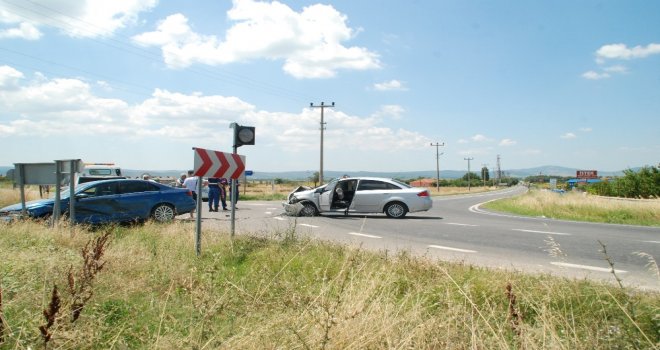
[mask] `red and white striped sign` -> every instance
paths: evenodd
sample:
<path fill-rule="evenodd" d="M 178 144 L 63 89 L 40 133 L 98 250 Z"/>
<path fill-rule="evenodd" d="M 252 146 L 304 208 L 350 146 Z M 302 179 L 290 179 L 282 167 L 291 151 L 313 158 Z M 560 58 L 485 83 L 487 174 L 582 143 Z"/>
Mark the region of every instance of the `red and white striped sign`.
<path fill-rule="evenodd" d="M 243 176 L 245 169 L 245 156 L 231 153 L 227 153 L 199 148 L 193 148 L 194 152 L 194 176 L 238 179 Z"/>

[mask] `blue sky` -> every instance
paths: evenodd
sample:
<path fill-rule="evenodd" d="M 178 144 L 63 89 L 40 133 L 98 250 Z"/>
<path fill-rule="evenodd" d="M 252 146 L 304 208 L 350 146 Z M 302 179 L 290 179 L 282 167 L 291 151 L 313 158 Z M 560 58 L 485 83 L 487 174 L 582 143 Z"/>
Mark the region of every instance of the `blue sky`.
<path fill-rule="evenodd" d="M 192 168 L 194 146 L 231 153 L 231 122 L 256 127 L 256 145 L 238 148 L 247 159 L 247 168 L 256 171 L 319 170 L 320 110 L 309 105 L 335 102 L 335 108 L 325 108 L 324 171 L 411 171 L 436 169 L 434 142 L 441 142 L 440 169 L 467 169 L 465 158 L 472 158 L 472 168 L 495 167 L 498 154 L 503 170 L 552 165 L 608 171 L 658 164 L 660 156 L 660 2 L 654 1 L 330 1 L 271 1 L 45 0 L 0 0 L 0 161 L 0 165 L 79 158 L 86 162 L 114 162 L 125 168 L 159 170 Z"/>

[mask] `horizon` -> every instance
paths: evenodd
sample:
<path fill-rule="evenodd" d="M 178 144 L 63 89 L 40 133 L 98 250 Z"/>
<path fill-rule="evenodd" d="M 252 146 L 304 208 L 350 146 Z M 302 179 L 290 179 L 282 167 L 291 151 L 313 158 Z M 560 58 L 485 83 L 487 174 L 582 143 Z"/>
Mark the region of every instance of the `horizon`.
<path fill-rule="evenodd" d="M 239 148 L 248 169 L 273 169 L 269 172 L 320 168 L 321 118 L 323 114 L 323 169 L 364 169 L 370 172 L 409 172 L 435 168 L 438 154 L 440 169 L 467 169 L 470 158 L 472 168 L 528 169 L 558 162 L 574 169 L 596 169 L 609 172 L 658 163 L 660 107 L 660 2 L 557 1 L 548 3 L 518 0 L 494 5 L 487 1 L 450 2 L 423 0 L 412 3 L 392 1 L 380 6 L 376 17 L 370 2 L 339 0 L 322 2 L 307 0 L 259 1 L 255 0 L 197 1 L 193 4 L 152 0 L 129 0 L 111 5 L 93 1 L 1 0 L 0 9 L 0 138 L 5 152 L 0 153 L 0 165 L 81 158 L 86 162 L 114 162 L 126 169 L 192 169 L 194 147 L 231 153 L 233 137 L 230 123 L 256 127 L 256 144 Z"/>

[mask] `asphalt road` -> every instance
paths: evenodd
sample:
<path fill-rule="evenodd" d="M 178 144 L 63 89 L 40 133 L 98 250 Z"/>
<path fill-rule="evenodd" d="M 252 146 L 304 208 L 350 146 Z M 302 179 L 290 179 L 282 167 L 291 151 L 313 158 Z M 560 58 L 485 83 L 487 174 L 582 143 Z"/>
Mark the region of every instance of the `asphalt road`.
<path fill-rule="evenodd" d="M 401 251 L 447 261 L 456 261 L 479 266 L 536 273 L 545 273 L 572 278 L 596 280 L 617 283 L 608 260 L 614 264 L 615 274 L 621 279 L 624 286 L 645 289 L 660 290 L 660 279 L 648 265 L 650 259 L 639 255 L 643 253 L 660 262 L 660 228 L 623 225 L 599 224 L 525 217 L 490 212 L 480 209 L 479 204 L 495 199 L 519 194 L 525 191 L 525 187 L 515 187 L 503 191 L 435 198 L 433 208 L 427 212 L 409 214 L 403 219 L 391 219 L 383 215 L 335 215 L 297 218 L 286 216 L 280 202 L 248 201 L 239 202 L 236 209 L 235 234 L 256 234 L 277 235 L 293 228 L 298 235 L 341 242 L 349 245 L 396 254 Z M 208 212 L 204 202 L 202 228 L 230 232 L 230 212 Z"/>

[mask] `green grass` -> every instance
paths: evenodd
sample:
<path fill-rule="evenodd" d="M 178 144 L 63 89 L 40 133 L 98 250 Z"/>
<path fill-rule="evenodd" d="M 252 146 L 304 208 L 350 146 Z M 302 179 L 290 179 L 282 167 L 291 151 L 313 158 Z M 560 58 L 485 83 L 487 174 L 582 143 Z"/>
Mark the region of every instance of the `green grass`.
<path fill-rule="evenodd" d="M 518 214 L 521 215 L 580 221 L 650 226 L 660 226 L 660 199 L 644 200 L 629 200 L 615 199 L 586 195 L 582 193 L 575 193 L 571 192 L 562 194 L 546 191 L 533 190 L 521 196 L 503 199 L 487 203 L 483 207 L 487 209 Z"/>
<path fill-rule="evenodd" d="M 194 254 L 194 224 L 179 222 L 161 225 L 150 223 L 133 227 L 110 227 L 90 231 L 82 227 L 49 229 L 38 223 L 27 222 L 0 226 L 0 284 L 2 291 L 0 345 L 2 349 L 29 349 L 44 347 L 38 328 L 46 322 L 42 313 L 50 301 L 52 285 L 58 285 L 63 305 L 53 328 L 48 348 L 59 349 L 365 349 L 654 349 L 660 340 L 660 305 L 657 293 L 623 289 L 615 286 L 536 275 L 530 275 L 431 261 L 403 253 L 393 256 L 298 237 L 294 227 L 283 232 L 272 232 L 270 237 L 241 235 L 231 242 L 227 232 L 203 231 L 202 256 Z M 103 251 L 104 267 L 93 280 L 93 292 L 78 321 L 71 323 L 66 311 L 70 301 L 67 289 L 67 271 L 78 271 L 83 263 L 80 252 L 84 244 L 108 231 L 112 237 Z M 507 296 L 506 287 L 510 283 L 512 293 Z"/>

